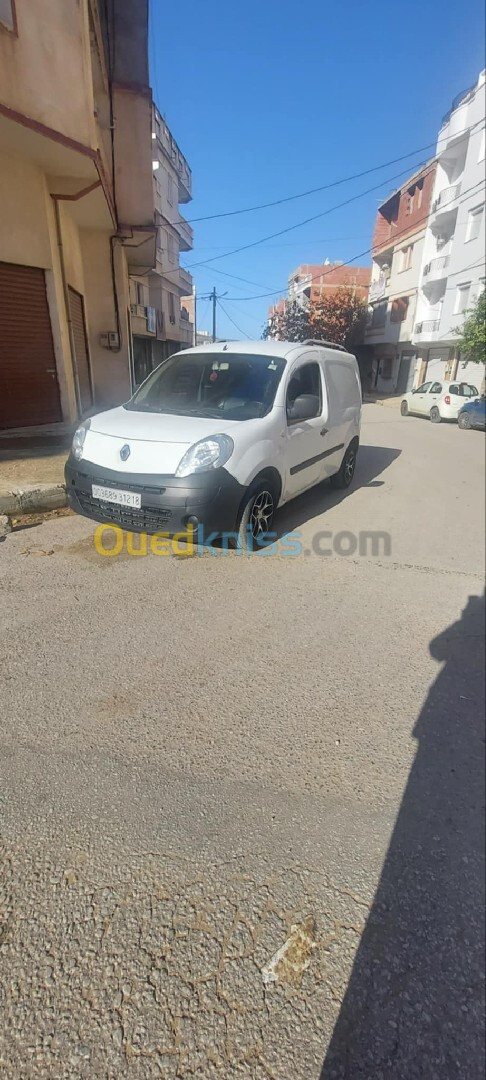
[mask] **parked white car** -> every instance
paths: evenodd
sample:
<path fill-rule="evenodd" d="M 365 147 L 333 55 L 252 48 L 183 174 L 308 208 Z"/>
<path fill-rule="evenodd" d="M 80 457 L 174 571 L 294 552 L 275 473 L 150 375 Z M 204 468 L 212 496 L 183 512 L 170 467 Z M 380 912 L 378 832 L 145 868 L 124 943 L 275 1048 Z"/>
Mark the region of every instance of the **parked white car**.
<path fill-rule="evenodd" d="M 404 396 L 401 403 L 401 413 L 403 417 L 410 414 L 428 416 L 433 423 L 439 423 L 443 420 L 457 420 L 460 411 L 467 401 L 479 397 L 479 392 L 476 386 L 465 382 L 458 382 L 444 383 L 436 381 L 428 381 Z"/>
<path fill-rule="evenodd" d="M 251 342 L 222 342 L 179 352 L 151 373 L 127 404 L 92 417 L 77 428 L 65 472 L 70 507 L 98 521 L 117 524 L 130 530 L 175 534 L 202 525 L 205 533 L 232 533 L 243 547 L 250 532 L 254 539 L 271 529 L 274 509 L 329 477 L 337 487 L 346 488 L 353 479 L 359 442 L 361 410 L 361 389 L 356 358 L 338 346 L 312 341 L 300 343 L 255 341 Z"/>

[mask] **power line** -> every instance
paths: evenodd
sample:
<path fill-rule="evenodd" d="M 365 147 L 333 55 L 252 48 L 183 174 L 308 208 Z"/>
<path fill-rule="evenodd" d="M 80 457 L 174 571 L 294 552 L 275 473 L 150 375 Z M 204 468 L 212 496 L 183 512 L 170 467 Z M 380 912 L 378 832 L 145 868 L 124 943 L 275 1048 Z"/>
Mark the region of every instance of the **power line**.
<path fill-rule="evenodd" d="M 244 296 L 235 298 L 229 296 L 228 300 L 250 301 L 273 296 L 284 291 L 287 286 L 270 292 L 249 297 Z M 358 259 L 370 254 L 376 249 L 372 246 L 367 249 L 359 253 L 348 260 L 341 262 L 340 266 L 352 265 Z M 394 234 L 390 239 L 390 247 L 394 245 L 397 239 L 405 235 L 412 236 L 409 225 L 406 228 Z M 336 266 L 332 266 L 330 270 L 318 273 L 309 277 L 308 285 L 318 278 L 320 279 L 334 272 Z M 485 183 L 482 179 L 462 193 L 462 198 L 458 201 L 457 206 L 461 205 L 465 200 L 464 196 Z M 427 222 L 429 218 L 429 212 L 415 222 L 415 228 Z M 385 249 L 385 243 L 381 246 Z"/>
<path fill-rule="evenodd" d="M 214 256 L 210 259 L 188 265 L 186 269 L 190 270 L 199 266 L 208 265 L 220 259 L 225 258 L 260 245 L 271 239 L 278 237 L 328 215 L 338 209 L 342 208 L 387 184 L 403 175 L 404 169 L 401 172 L 351 197 L 344 201 L 329 208 L 328 209 L 269 235 L 219 255 Z M 426 162 L 422 162 L 419 167 L 422 169 Z"/>
<path fill-rule="evenodd" d="M 244 282 L 251 285 L 256 285 L 263 288 L 270 288 L 266 285 L 262 285 L 262 283 L 257 283 L 249 279 L 244 278 L 227 272 L 222 271 L 216 268 L 211 268 L 211 273 L 215 272 L 216 273 L 221 275 L 235 280 Z"/>
<path fill-rule="evenodd" d="M 407 170 L 402 171 L 357 194 L 342 202 L 331 207 L 326 210 L 262 238 L 229 251 L 195 263 L 190 263 L 184 268 L 190 270 L 209 265 L 219 260 L 252 248 L 278 237 L 328 215 L 338 209 L 342 208 L 387 184 L 401 177 Z M 426 163 L 422 162 L 416 165 L 414 172 L 410 177 L 417 175 Z M 436 164 L 435 159 L 430 163 L 428 171 L 423 175 L 427 175 Z M 481 120 L 466 130 L 470 131 L 484 121 Z M 178 272 L 178 268 L 171 271 L 167 271 L 166 275 Z M 251 299 L 242 296 L 241 299 Z M 273 295 L 272 292 L 266 295 Z M 283 290 L 274 290 L 278 292 Z"/>
<path fill-rule="evenodd" d="M 217 303 L 218 301 L 219 306 L 225 315 L 238 332 L 242 334 L 248 340 L 252 340 L 251 337 L 242 330 L 231 317 L 227 311 L 219 298 L 218 297 Z"/>
<path fill-rule="evenodd" d="M 247 311 L 246 312 L 239 308 L 233 300 L 229 301 L 226 296 L 225 298 L 226 305 L 230 302 L 232 308 L 246 319 L 248 318 L 260 327 L 262 327 L 263 323 L 261 318 L 259 318 Z"/>
<path fill-rule="evenodd" d="M 205 221 L 240 215 L 283 204 L 303 198 L 363 177 L 381 169 L 405 160 L 415 155 L 438 147 L 441 142 L 448 143 L 448 138 L 444 137 L 424 146 L 417 148 L 406 154 L 372 167 L 317 187 L 286 197 L 249 207 L 207 215 L 185 220 L 192 224 Z M 483 117 L 472 125 L 456 134 L 460 135 L 468 133 L 483 122 Z"/>

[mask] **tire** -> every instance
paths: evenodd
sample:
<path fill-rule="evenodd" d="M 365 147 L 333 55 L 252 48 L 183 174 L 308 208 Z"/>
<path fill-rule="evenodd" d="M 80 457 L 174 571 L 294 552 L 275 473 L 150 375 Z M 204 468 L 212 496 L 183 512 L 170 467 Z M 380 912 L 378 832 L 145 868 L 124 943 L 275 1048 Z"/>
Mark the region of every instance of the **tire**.
<path fill-rule="evenodd" d="M 331 477 L 331 484 L 336 489 L 344 489 L 348 488 L 353 480 L 358 449 L 358 443 L 352 442 L 349 446 L 345 454 L 339 471 Z"/>
<path fill-rule="evenodd" d="M 401 403 L 400 410 L 402 416 L 407 416 L 409 412 L 409 409 L 408 404 L 404 399 Z"/>
<path fill-rule="evenodd" d="M 250 552 L 258 548 L 258 538 L 263 536 L 270 531 L 276 507 L 276 492 L 271 482 L 263 480 L 248 492 L 242 507 L 237 532 L 237 549 L 246 552 Z"/>
<path fill-rule="evenodd" d="M 429 415 L 431 422 L 437 424 L 441 423 L 441 416 L 438 408 L 435 406 L 431 408 Z"/>
<path fill-rule="evenodd" d="M 458 418 L 458 426 L 463 430 L 467 430 L 471 428 L 471 421 L 468 413 L 461 413 Z"/>

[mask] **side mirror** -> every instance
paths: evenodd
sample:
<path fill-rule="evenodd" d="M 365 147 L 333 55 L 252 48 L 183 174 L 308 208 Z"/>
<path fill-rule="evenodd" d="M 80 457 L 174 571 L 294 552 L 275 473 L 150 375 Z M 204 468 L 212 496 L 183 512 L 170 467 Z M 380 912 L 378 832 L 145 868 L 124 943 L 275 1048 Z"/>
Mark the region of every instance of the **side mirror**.
<path fill-rule="evenodd" d="M 319 414 L 320 402 L 318 395 L 307 394 L 303 394 L 298 396 L 287 410 L 287 417 L 289 422 L 294 422 L 307 420 L 317 416 Z"/>

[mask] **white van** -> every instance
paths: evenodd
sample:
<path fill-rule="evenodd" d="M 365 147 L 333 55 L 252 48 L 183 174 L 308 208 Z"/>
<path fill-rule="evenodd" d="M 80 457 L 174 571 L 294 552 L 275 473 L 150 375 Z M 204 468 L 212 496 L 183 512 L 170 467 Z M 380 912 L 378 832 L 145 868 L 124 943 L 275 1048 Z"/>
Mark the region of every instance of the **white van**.
<path fill-rule="evenodd" d="M 250 534 L 255 539 L 270 530 L 275 509 L 328 477 L 336 486 L 345 488 L 352 482 L 359 442 L 361 411 L 361 389 L 356 359 L 341 347 L 325 342 L 239 341 L 215 343 L 179 352 L 153 371 L 125 405 L 103 412 L 82 423 L 76 432 L 65 471 L 68 500 L 73 509 L 100 522 L 117 524 L 129 530 L 174 535 L 192 527 L 205 535 L 233 533 L 242 546 Z"/>

